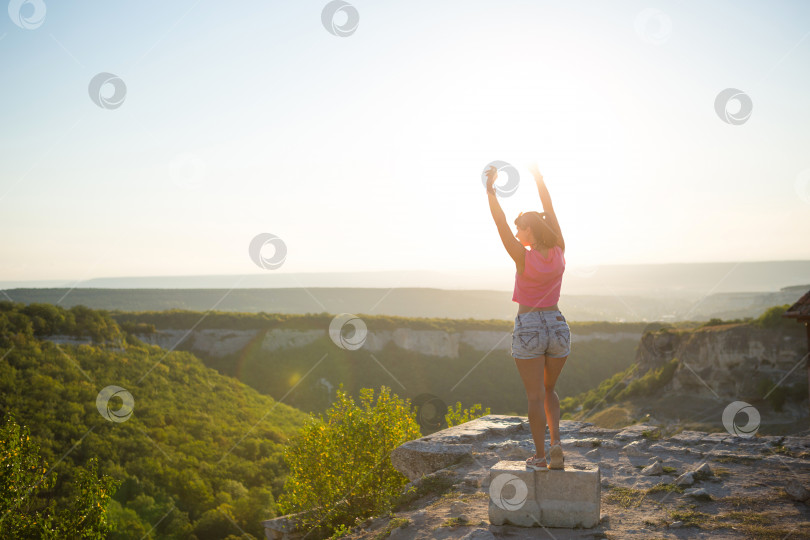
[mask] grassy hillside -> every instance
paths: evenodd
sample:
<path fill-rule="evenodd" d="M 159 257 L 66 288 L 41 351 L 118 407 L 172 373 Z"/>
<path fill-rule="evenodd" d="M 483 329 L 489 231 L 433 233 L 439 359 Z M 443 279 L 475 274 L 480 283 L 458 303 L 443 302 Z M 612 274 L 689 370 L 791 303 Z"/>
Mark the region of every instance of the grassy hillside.
<path fill-rule="evenodd" d="M 275 499 L 280 493 L 287 473 L 282 454 L 287 439 L 304 423 L 308 415 L 204 366 L 200 360 L 187 352 L 170 352 L 132 340 L 107 314 L 76 306 L 68 311 L 57 306 L 0 302 L 0 415 L 13 414 L 19 424 L 27 425 L 59 482 L 47 496 L 58 500 L 73 476 L 74 469 L 97 456 L 100 472 L 122 481 L 109 512 L 120 529 L 112 538 L 222 538 L 245 531 L 261 539 L 260 520 L 275 516 Z M 123 388 L 133 397 L 132 415 L 126 417 L 122 392 L 109 400 L 109 407 L 96 407 L 100 391 L 111 385 Z M 94 337 L 95 345 L 59 346 L 39 338 L 55 333 Z M 102 416 L 109 411 L 123 415 L 114 422 Z"/>

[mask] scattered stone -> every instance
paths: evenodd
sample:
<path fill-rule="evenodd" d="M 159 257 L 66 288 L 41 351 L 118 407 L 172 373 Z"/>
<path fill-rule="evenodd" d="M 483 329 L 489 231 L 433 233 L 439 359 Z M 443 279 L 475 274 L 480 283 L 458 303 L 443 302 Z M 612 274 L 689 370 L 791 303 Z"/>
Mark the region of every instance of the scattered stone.
<path fill-rule="evenodd" d="M 590 459 L 594 459 L 599 460 L 601 457 L 601 453 L 599 449 L 600 448 L 594 448 L 594 449 L 587 452 L 586 452 L 585 456 Z"/>
<path fill-rule="evenodd" d="M 645 423 L 641 423 L 626 427 L 613 437 L 616 440 L 623 441 L 641 438 L 643 432 L 647 432 L 654 437 L 660 436 L 660 427 Z"/>
<path fill-rule="evenodd" d="M 476 488 L 482 487 L 484 480 L 489 478 L 489 471 L 480 469 L 475 471 L 471 471 L 467 473 L 467 477 L 463 479 L 461 483 L 472 488 Z"/>
<path fill-rule="evenodd" d="M 694 471 L 695 475 L 698 479 L 702 478 L 706 478 L 714 476 L 713 470 L 711 468 L 708 463 L 704 463 Z"/>
<path fill-rule="evenodd" d="M 406 524 L 392 530 L 390 534 L 387 538 L 390 540 L 411 540 L 416 536 L 416 532 L 415 528 L 411 527 L 410 528 L 410 524 Z"/>
<path fill-rule="evenodd" d="M 469 511 L 469 504 L 465 503 L 461 501 L 452 501 L 450 508 L 450 517 L 459 517 Z"/>
<path fill-rule="evenodd" d="M 609 514 L 605 513 L 602 513 L 600 516 L 600 523 L 604 523 L 607 524 L 610 522 L 610 518 Z"/>
<path fill-rule="evenodd" d="M 426 517 L 428 512 L 424 509 L 420 509 L 412 514 L 412 519 L 415 521 L 420 521 Z"/>
<path fill-rule="evenodd" d="M 795 479 L 791 479 L 784 488 L 786 494 L 794 500 L 802 502 L 807 501 L 810 496 L 810 491 L 806 488 L 798 481 Z"/>
<path fill-rule="evenodd" d="M 669 528 L 680 528 L 683 524 L 683 522 L 681 521 L 674 521 L 676 522 L 672 522 L 669 526 Z"/>
<path fill-rule="evenodd" d="M 644 449 L 644 442 L 640 441 L 635 441 L 629 444 L 628 444 L 622 448 L 622 452 L 629 456 L 645 456 L 648 454 Z"/>
<path fill-rule="evenodd" d="M 702 499 L 711 500 L 710 494 L 703 488 L 693 488 L 685 490 L 684 494 L 691 496 L 695 498 Z"/>
<path fill-rule="evenodd" d="M 693 472 L 687 472 L 682 474 L 675 480 L 674 484 L 681 486 L 690 486 L 694 484 Z"/>
<path fill-rule="evenodd" d="M 663 472 L 662 461 L 654 461 L 653 463 L 643 468 L 640 473 L 641 474 L 646 476 L 661 475 Z"/>
<path fill-rule="evenodd" d="M 650 456 L 649 462 L 650 464 L 656 461 L 662 461 L 662 458 L 658 456 L 652 456 L 651 458 Z"/>

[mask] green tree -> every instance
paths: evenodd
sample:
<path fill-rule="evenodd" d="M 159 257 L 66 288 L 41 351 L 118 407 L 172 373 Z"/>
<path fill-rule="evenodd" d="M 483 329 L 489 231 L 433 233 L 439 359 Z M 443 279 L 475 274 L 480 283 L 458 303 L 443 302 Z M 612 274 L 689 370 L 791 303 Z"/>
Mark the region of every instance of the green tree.
<path fill-rule="evenodd" d="M 311 415 L 307 423 L 291 441 L 285 452 L 285 461 L 289 464 L 290 473 L 285 484 L 285 491 L 278 498 L 279 509 L 285 514 L 300 513 L 299 526 L 307 530 L 315 529 L 318 534 L 330 533 L 343 525 L 352 526 L 357 520 L 389 511 L 408 480 L 391 465 L 390 453 L 403 443 L 421 436 L 415 415 L 410 409 L 409 400 L 402 400 L 382 385 L 377 402 L 372 404 L 374 390 L 366 387 L 360 390 L 361 407 L 357 406 L 340 384 L 335 401 L 327 412 L 327 419 Z"/>
<path fill-rule="evenodd" d="M 460 401 L 456 403 L 456 410 L 449 406 L 445 417 L 448 427 L 468 422 L 474 419 L 482 416 L 491 414 L 491 410 L 488 406 L 484 413 L 480 414 L 482 406 L 481 404 L 475 404 L 469 409 L 462 410 L 462 405 Z"/>
<path fill-rule="evenodd" d="M 244 531 L 260 539 L 264 533 L 261 521 L 277 516 L 275 499 L 281 492 L 287 472 L 283 454 L 286 442 L 309 417 L 305 413 L 261 395 L 233 379 L 217 374 L 189 352 L 167 352 L 157 347 L 123 341 L 124 355 L 114 342 L 121 329 L 103 310 L 94 315 L 82 306 L 69 309 L 0 301 L 0 424 L 7 413 L 31 430 L 28 443 L 37 443 L 38 452 L 5 452 L 19 461 L 16 467 L 0 467 L 4 475 L 6 504 L 0 518 L 11 505 L 20 506 L 4 520 L 40 517 L 51 519 L 50 531 L 8 532 L 9 521 L 0 522 L 0 538 L 42 538 L 56 535 L 58 523 L 71 524 L 74 517 L 94 518 L 76 503 L 98 510 L 87 498 L 101 495 L 85 480 L 84 493 L 75 494 L 91 457 L 99 458 L 98 473 L 123 481 L 108 506 L 105 519 L 114 530 L 106 538 L 177 540 L 198 536 L 199 540 L 216 540 Z M 95 403 L 100 388 L 114 384 L 133 392 L 137 413 L 124 423 L 107 422 L 99 413 Z M 41 338 L 54 331 L 58 334 L 85 335 L 94 332 L 105 340 L 89 345 L 56 345 Z M 20 462 L 21 456 L 39 456 L 40 471 Z M 32 487 L 30 496 L 14 498 L 14 490 Z M 221 517 L 229 525 L 224 537 L 216 527 Z M 148 373 L 148 390 L 136 382 Z M 13 471 L 26 472 L 30 478 L 11 477 Z M 121 406 L 120 398 L 112 399 L 111 410 Z M 61 521 L 58 517 L 67 508 L 71 514 Z M 60 537 L 77 539 L 80 535 L 69 533 Z M 6 445 L 12 444 L 14 437 L 4 439 Z M 210 531 L 207 536 L 194 531 Z"/>
<path fill-rule="evenodd" d="M 87 469 L 79 467 L 74 469 L 75 478 L 72 483 L 67 505 L 59 507 L 53 502 L 39 496 L 42 492 L 53 488 L 56 483 L 56 473 L 49 470 L 48 464 L 40 458 L 38 445 L 31 440 L 28 428 L 17 424 L 11 416 L 7 415 L 5 424 L 0 430 L 0 538 L 65 538 L 104 539 L 112 530 L 107 519 L 107 506 L 118 482 L 108 476 L 98 477 L 96 458 L 90 459 Z"/>

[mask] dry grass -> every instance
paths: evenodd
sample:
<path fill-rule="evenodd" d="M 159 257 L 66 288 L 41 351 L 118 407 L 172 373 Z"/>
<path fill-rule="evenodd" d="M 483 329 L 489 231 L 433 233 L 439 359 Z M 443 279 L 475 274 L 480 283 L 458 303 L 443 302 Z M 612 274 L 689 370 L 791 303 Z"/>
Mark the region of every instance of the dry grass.
<path fill-rule="evenodd" d="M 631 413 L 628 409 L 617 405 L 615 405 L 591 415 L 587 421 L 591 422 L 597 426 L 608 429 L 619 429 L 630 425 L 633 421 Z"/>
<path fill-rule="evenodd" d="M 638 489 L 612 485 L 609 489 L 612 491 L 605 497 L 605 502 L 614 503 L 626 508 L 633 506 L 639 506 L 642 502 L 647 492 Z"/>
<path fill-rule="evenodd" d="M 682 521 L 685 526 L 694 526 L 699 527 L 710 522 L 712 517 L 708 514 L 695 510 L 696 505 L 692 504 L 691 505 L 687 505 L 669 512 L 669 519 L 672 521 Z"/>

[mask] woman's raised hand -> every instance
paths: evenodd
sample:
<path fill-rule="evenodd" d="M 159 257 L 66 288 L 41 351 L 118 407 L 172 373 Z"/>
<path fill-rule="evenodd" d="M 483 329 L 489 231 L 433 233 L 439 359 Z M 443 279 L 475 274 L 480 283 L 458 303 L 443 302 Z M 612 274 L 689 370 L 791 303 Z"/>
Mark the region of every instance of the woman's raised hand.
<path fill-rule="evenodd" d="M 539 180 L 538 181 L 543 179 L 542 175 L 539 170 L 536 162 L 531 162 L 529 165 L 529 169 L 535 178 L 535 180 Z"/>
<path fill-rule="evenodd" d="M 497 168 L 495 166 L 491 166 L 486 172 L 487 178 L 487 188 L 491 188 L 497 178 L 498 174 Z"/>

